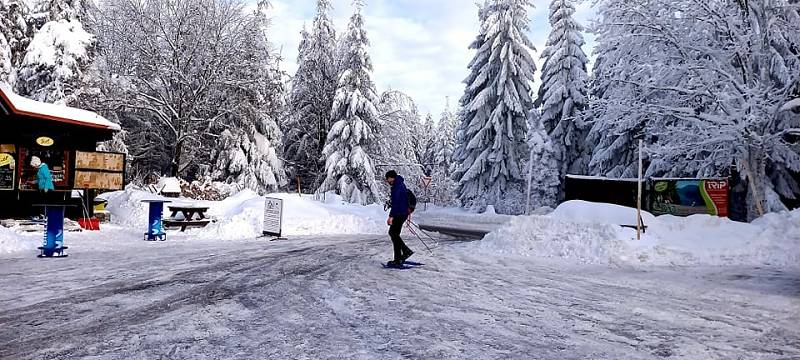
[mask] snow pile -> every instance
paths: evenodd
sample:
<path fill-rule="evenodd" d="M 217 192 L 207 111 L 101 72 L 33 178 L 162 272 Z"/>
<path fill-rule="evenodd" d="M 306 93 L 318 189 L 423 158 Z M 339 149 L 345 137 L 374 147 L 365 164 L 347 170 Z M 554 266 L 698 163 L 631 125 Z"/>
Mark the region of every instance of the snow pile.
<path fill-rule="evenodd" d="M 495 253 L 528 256 L 556 257 L 570 259 L 584 263 L 607 262 L 622 253 L 625 245 L 615 227 L 607 224 L 584 224 L 562 220 L 550 217 L 533 215 L 516 217 L 499 229 L 489 234 L 481 241 L 477 243 L 478 247 Z"/>
<path fill-rule="evenodd" d="M 532 216 L 515 218 L 498 230 L 489 234 L 476 246 L 484 250 L 502 254 L 563 258 L 583 263 L 611 264 L 684 265 L 754 265 L 793 266 L 800 263 L 800 210 L 769 214 L 751 224 L 734 222 L 728 219 L 707 215 L 695 215 L 687 217 L 663 216 L 656 217 L 643 211 L 643 222 L 648 227 L 641 240 L 635 240 L 635 229 L 618 226 L 635 224 L 635 209 L 609 204 L 602 204 L 579 201 L 564 202 L 548 216 Z"/>
<path fill-rule="evenodd" d="M 117 191 L 103 194 L 103 198 L 108 201 L 106 208 L 112 215 L 111 222 L 116 225 L 126 228 L 130 228 L 141 229 L 143 233 L 146 228 L 148 217 L 148 204 L 141 202 L 144 200 L 162 200 L 173 201 L 176 199 L 169 199 L 159 195 L 136 189 L 132 187 L 124 191 Z"/>
<path fill-rule="evenodd" d="M 3 226 L 0 226 L 0 254 L 17 252 L 20 251 L 36 251 L 36 247 L 41 246 L 42 240 L 42 233 L 25 233 L 17 231 L 15 228 L 7 228 Z"/>
<path fill-rule="evenodd" d="M 262 234 L 264 211 L 264 197 L 250 190 L 245 190 L 221 201 L 192 200 L 183 198 L 175 199 L 166 198 L 136 189 L 130 189 L 103 195 L 110 201 L 107 208 L 112 214 L 112 222 L 122 227 L 145 230 L 147 223 L 148 205 L 141 200 L 165 199 L 173 202 L 165 204 L 164 217 L 169 216 L 168 205 L 192 205 L 209 207 L 208 215 L 214 222 L 203 228 L 186 230 L 185 234 L 191 238 L 219 240 L 230 240 L 256 237 Z M 267 196 L 283 199 L 283 236 L 350 234 L 382 234 L 387 231 L 386 214 L 380 205 L 372 205 L 364 206 L 346 203 L 336 194 L 327 194 L 325 202 L 318 202 L 307 196 L 301 197 L 296 194 L 271 194 Z"/>

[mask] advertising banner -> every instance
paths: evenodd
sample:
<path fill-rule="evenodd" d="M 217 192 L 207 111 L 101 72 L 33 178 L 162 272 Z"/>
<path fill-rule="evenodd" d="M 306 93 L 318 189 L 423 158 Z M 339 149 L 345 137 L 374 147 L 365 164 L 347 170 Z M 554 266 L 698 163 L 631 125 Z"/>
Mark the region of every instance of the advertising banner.
<path fill-rule="evenodd" d="M 655 215 L 668 214 L 680 216 L 685 216 L 695 214 L 706 214 L 727 217 L 728 213 L 729 184 L 727 179 L 652 179 L 653 184 L 652 189 L 650 211 Z"/>

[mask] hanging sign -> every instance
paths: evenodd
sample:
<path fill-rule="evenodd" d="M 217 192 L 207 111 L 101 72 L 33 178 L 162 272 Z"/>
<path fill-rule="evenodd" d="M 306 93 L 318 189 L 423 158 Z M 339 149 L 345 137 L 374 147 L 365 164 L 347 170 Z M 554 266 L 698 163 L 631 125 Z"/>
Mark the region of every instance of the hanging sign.
<path fill-rule="evenodd" d="M 282 212 L 283 200 L 281 199 L 266 197 L 265 202 L 264 220 L 263 229 L 263 234 L 277 237 L 281 237 L 282 223 Z"/>
<path fill-rule="evenodd" d="M 53 139 L 49 137 L 44 136 L 36 139 L 36 143 L 41 146 L 48 147 L 54 145 L 54 141 Z"/>

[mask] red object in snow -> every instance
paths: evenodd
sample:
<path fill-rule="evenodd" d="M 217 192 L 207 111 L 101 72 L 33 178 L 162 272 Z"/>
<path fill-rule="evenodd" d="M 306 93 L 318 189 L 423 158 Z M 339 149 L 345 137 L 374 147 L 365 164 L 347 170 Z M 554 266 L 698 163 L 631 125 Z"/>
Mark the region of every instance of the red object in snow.
<path fill-rule="evenodd" d="M 99 219 L 95 218 L 79 218 L 78 221 L 79 225 L 84 229 L 92 231 L 99 231 L 100 229 L 100 224 Z"/>

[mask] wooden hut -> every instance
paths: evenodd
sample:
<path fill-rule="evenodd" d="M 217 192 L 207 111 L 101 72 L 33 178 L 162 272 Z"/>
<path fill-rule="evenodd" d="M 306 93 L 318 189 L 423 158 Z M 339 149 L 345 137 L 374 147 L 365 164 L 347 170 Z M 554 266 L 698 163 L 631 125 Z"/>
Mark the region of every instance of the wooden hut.
<path fill-rule="evenodd" d="M 43 201 L 35 183 L 36 169 L 29 164 L 33 156 L 39 157 L 51 170 L 56 191 L 48 196 L 69 202 L 74 189 L 84 190 L 96 188 L 121 188 L 124 180 L 124 155 L 96 153 L 97 142 L 110 140 L 115 132 L 120 131 L 120 126 L 93 112 L 59 105 L 40 102 L 19 96 L 6 86 L 1 85 L 0 93 L 0 218 L 25 217 L 38 212 L 32 205 Z M 117 164 L 105 164 L 104 156 Z M 122 166 L 118 159 L 122 156 Z M 91 182 L 103 184 L 96 186 Z"/>

